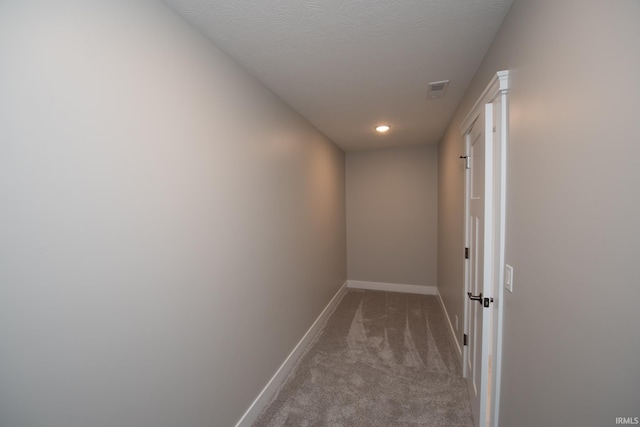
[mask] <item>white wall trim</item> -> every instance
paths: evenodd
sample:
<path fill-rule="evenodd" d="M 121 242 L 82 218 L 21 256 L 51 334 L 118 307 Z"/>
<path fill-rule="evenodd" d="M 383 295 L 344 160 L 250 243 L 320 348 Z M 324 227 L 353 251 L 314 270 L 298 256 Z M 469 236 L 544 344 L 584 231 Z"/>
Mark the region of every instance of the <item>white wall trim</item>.
<path fill-rule="evenodd" d="M 441 294 L 438 288 L 437 291 L 437 296 L 439 300 L 443 310 L 446 319 L 449 326 L 450 331 L 457 350 L 456 354 L 462 367 L 463 359 L 463 355 L 462 348 L 460 344 L 454 328 L 445 305 Z"/>
<path fill-rule="evenodd" d="M 427 286 L 403 284 L 395 284 L 391 283 L 375 282 L 352 280 L 347 280 L 347 288 L 357 289 L 376 290 L 381 291 L 398 292 L 429 295 L 436 295 L 437 291 L 437 286 Z"/>
<path fill-rule="evenodd" d="M 479 107 L 483 104 L 489 103 L 499 94 L 508 92 L 509 86 L 509 70 L 498 71 L 493 77 L 489 84 L 482 93 L 465 118 L 460 126 L 460 130 L 463 135 L 467 133 L 475 121 L 480 111 Z"/>
<path fill-rule="evenodd" d="M 262 411 L 271 400 L 294 367 L 299 359 L 322 328 L 326 320 L 332 313 L 335 307 L 339 304 L 346 292 L 347 288 L 347 282 L 345 282 L 323 310 L 281 365 L 234 427 L 250 427 L 256 420 Z"/>

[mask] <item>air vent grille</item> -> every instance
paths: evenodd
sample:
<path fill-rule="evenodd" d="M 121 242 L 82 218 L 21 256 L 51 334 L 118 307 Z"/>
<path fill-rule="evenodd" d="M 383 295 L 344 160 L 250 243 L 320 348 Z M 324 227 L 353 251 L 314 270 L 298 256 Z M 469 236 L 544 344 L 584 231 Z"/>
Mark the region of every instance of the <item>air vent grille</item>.
<path fill-rule="evenodd" d="M 438 98 L 443 96 L 449 84 L 449 80 L 430 82 L 428 86 L 428 98 Z"/>

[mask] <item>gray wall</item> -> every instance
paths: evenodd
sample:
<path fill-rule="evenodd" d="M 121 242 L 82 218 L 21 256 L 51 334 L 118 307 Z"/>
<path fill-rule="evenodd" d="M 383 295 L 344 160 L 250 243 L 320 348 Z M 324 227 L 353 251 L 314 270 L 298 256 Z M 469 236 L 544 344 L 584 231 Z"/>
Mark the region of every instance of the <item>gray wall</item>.
<path fill-rule="evenodd" d="M 640 353 L 640 284 L 637 271 L 637 248 L 640 237 L 640 200 L 639 196 L 640 120 L 640 48 L 640 2 L 629 0 L 603 1 L 515 1 L 440 145 L 439 204 L 439 287 L 450 315 L 462 315 L 463 168 L 458 156 L 464 151 L 459 125 L 496 70 L 509 69 L 513 74 L 510 102 L 510 138 L 508 147 L 507 262 L 514 267 L 514 292 L 505 296 L 504 355 L 500 425 L 505 427 L 572 426 L 615 426 L 615 417 L 640 416 L 640 371 L 637 358 Z"/>
<path fill-rule="evenodd" d="M 422 146 L 347 153 L 346 165 L 347 201 L 347 230 L 348 278 L 354 280 L 419 285 L 436 286 L 437 272 L 437 146 Z"/>
<path fill-rule="evenodd" d="M 236 64 L 162 6 L 104 4 L 96 6 L 63 3 L 15 6 L 3 1 L 0 11 L 0 304 L 0 423 L 3 427 L 198 426 L 230 426 L 236 422 L 346 278 L 344 153 L 260 84 L 246 75 Z"/>

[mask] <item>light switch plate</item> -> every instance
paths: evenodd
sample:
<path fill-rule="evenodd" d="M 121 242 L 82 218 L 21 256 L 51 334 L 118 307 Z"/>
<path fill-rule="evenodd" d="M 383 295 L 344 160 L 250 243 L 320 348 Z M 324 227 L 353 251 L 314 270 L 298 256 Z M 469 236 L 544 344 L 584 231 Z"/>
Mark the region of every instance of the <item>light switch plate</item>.
<path fill-rule="evenodd" d="M 504 283 L 505 288 L 511 292 L 513 292 L 513 267 L 507 264 L 505 264 L 505 268 Z"/>

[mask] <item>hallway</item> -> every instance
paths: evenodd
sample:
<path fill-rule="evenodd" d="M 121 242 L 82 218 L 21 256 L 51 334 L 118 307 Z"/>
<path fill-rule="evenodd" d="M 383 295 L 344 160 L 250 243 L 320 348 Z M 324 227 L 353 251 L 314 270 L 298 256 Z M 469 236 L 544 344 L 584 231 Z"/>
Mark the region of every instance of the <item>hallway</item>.
<path fill-rule="evenodd" d="M 255 423 L 254 427 L 304 426 L 385 427 L 391 426 L 472 427 L 472 423 L 468 394 L 441 306 L 436 296 L 362 290 L 348 290 L 316 339 L 298 363 L 274 399 Z"/>
<path fill-rule="evenodd" d="M 471 410 L 482 427 L 608 427 L 640 417 L 640 290 L 637 263 L 640 234 L 640 24 L 640 0 L 169 0 L 63 2 L 0 0 L 0 427 L 251 427 L 345 291 L 342 306 L 261 422 L 298 424 L 306 416 L 395 426 L 397 421 L 465 424 L 469 419 L 456 360 L 468 374 Z M 501 203 L 484 204 L 485 227 L 471 234 L 466 204 L 484 194 Z M 508 87 L 499 94 L 486 90 L 501 70 L 508 72 Z M 488 224 L 500 230 L 473 247 Z M 427 296 L 364 292 L 355 290 L 413 292 Z M 480 143 L 471 150 L 471 128 Z M 486 285 L 469 293 L 468 282 Z M 317 383 L 330 390 L 316 395 Z M 480 256 L 490 268 L 478 269 Z"/>

